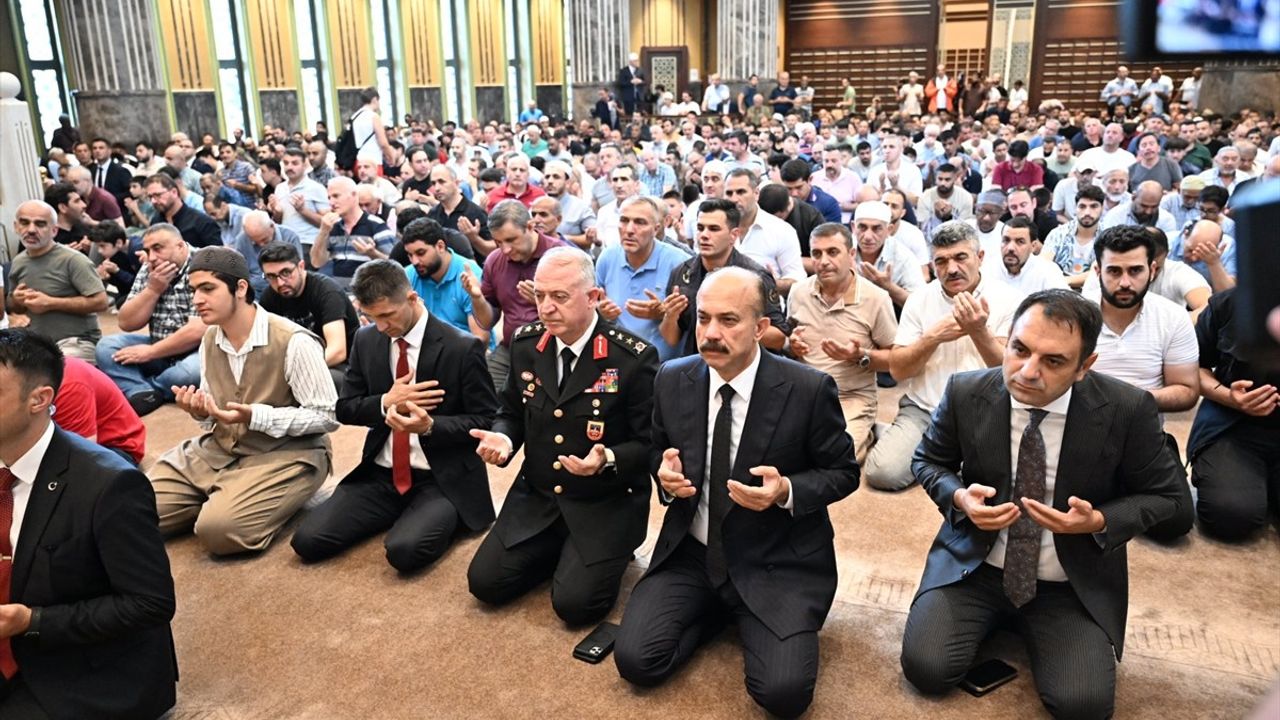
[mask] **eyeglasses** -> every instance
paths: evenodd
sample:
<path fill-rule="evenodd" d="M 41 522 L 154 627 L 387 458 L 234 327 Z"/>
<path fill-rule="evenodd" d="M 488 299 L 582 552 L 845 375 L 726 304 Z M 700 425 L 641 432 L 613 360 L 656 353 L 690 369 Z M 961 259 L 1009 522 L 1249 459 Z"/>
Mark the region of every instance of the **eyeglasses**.
<path fill-rule="evenodd" d="M 289 267 L 283 269 L 278 273 L 264 273 L 264 277 L 269 283 L 277 280 L 289 280 L 295 275 L 296 268 Z"/>

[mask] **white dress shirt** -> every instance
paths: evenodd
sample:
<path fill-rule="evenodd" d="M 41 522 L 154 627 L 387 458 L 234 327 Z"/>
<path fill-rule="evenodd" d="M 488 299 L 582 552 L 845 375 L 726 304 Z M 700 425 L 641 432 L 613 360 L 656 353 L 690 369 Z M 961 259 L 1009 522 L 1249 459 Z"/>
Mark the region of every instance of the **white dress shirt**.
<path fill-rule="evenodd" d="M 15 475 L 16 479 L 12 487 L 13 502 L 12 521 L 9 533 L 10 545 L 15 557 L 22 523 L 33 487 L 45 454 L 51 441 L 54 430 L 54 424 L 51 418 L 43 433 L 33 446 L 8 469 Z M 0 460 L 0 467 L 4 467 L 4 463 Z"/>
<path fill-rule="evenodd" d="M 1045 495 L 1041 498 L 1034 498 L 1052 507 L 1056 477 L 1072 391 L 1069 387 L 1064 394 L 1043 408 L 1048 413 L 1039 425 L 1045 448 Z M 1052 532 L 1042 527 L 1040 543 L 1037 578 L 1042 581 L 1067 582 L 1067 576 L 1058 558 Z M 1010 473 L 1016 489 L 1016 474 L 1022 435 L 1030 420 L 1029 409 L 1034 408 L 1010 397 L 1011 406 L 1010 421 L 1011 462 Z M 988 564 L 1003 569 L 1008 539 L 1008 527 L 1000 531 L 986 560 Z"/>
<path fill-rule="evenodd" d="M 260 403 L 251 404 L 252 414 L 248 424 L 250 430 L 264 433 L 275 438 L 333 432 L 340 427 L 335 416 L 337 393 L 319 342 L 310 333 L 293 333 L 286 350 L 285 377 L 298 406 L 275 407 Z M 242 348 L 235 348 L 219 326 L 216 330 L 214 340 L 217 349 L 225 353 L 234 379 L 239 384 L 248 355 L 256 348 L 266 346 L 269 341 L 268 311 L 255 304 L 256 313 L 248 338 Z M 209 387 L 206 370 L 202 363 L 200 387 L 208 393 Z M 211 430 L 215 423 L 211 417 L 199 423 L 203 430 Z"/>
<path fill-rule="evenodd" d="M 563 382 L 563 369 L 560 355 L 567 346 L 573 352 L 574 358 L 570 364 L 570 373 L 574 369 L 586 346 L 593 336 L 599 319 L 599 315 L 593 315 L 591 322 L 583 334 L 571 344 L 565 344 L 558 336 L 555 341 L 556 347 L 556 358 L 557 378 L 558 384 Z"/>
<path fill-rule="evenodd" d="M 738 242 L 737 249 L 780 278 L 787 278 L 797 281 L 802 280 L 807 276 L 803 264 L 800 246 L 796 232 L 789 223 L 757 208 L 755 220 Z"/>
<path fill-rule="evenodd" d="M 410 382 L 419 382 L 416 372 L 429 312 L 424 306 L 421 316 L 403 337 L 408 345 L 406 352 L 408 366 L 412 375 Z M 410 466 L 414 469 L 429 470 L 430 465 L 421 444 L 420 437 L 417 433 L 409 433 Z M 392 443 L 394 432 L 387 439 L 375 460 L 375 464 L 388 469 L 393 467 Z M 390 344 L 389 367 L 394 381 L 400 352 L 397 339 L 393 338 Z M 384 418 L 386 414 L 386 408 L 379 401 Z"/>

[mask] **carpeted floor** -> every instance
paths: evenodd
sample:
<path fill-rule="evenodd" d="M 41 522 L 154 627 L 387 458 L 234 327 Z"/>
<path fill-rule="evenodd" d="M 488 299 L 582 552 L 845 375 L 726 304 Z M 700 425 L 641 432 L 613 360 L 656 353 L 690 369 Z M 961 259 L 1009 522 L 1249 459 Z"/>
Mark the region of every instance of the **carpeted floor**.
<path fill-rule="evenodd" d="M 763 718 L 743 688 L 741 651 L 731 629 L 709 645 L 666 686 L 641 692 L 619 679 L 611 660 L 592 666 L 571 658 L 571 649 L 591 628 L 566 629 L 553 613 L 545 586 L 508 608 L 488 610 L 467 594 L 465 572 L 481 536 L 463 536 L 437 565 L 413 577 L 400 577 L 385 561 L 378 538 L 331 562 L 304 567 L 288 547 L 289 527 L 267 552 L 255 557 L 217 561 L 204 553 L 192 536 L 168 543 L 179 600 L 174 626 L 181 676 L 174 720 L 336 720 L 376 718 Z M 1130 547 L 1130 610 L 1125 659 L 1118 669 L 1117 718 L 1240 718 L 1246 716 L 1280 674 L 1280 537 L 1273 528 L 1252 543 L 1230 547 L 1195 533 L 1172 548 L 1137 539 Z M 1004 658 L 1020 670 L 1019 679 L 979 700 L 957 691 L 939 701 L 918 696 L 902 678 L 897 660 L 905 617 L 940 517 L 921 489 L 888 494 L 864 488 L 833 508 L 841 586 L 821 638 L 821 665 L 815 701 L 807 718 L 1047 718 L 1036 696 L 1019 637 L 1001 632 L 988 643 L 987 654 Z M 169 405 L 148 417 L 148 465 L 162 452 L 198 430 L 188 416 Z M 345 427 L 333 435 L 336 481 L 357 463 L 364 429 Z M 609 619 L 616 621 L 656 539 L 663 511 L 654 501 L 649 535 L 624 583 L 623 596 Z M 501 503 L 518 462 L 489 474 L 495 502 Z M 1191 414 L 1171 415 L 1167 428 L 1184 442 Z M 881 390 L 882 419 L 891 418 L 898 394 Z"/>

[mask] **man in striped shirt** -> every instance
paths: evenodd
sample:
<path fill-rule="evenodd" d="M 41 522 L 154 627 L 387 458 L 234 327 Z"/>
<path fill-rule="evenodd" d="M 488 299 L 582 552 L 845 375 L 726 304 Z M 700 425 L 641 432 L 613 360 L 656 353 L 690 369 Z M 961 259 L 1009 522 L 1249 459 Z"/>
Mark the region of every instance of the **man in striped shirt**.
<path fill-rule="evenodd" d="M 209 328 L 201 342 L 201 385 L 172 388 L 177 404 L 199 422 L 203 434 L 183 442 L 163 455 L 150 471 L 162 531 L 169 535 L 193 529 L 204 548 L 214 556 L 264 550 L 279 530 L 327 478 L 331 464 L 331 448 L 326 434 L 338 428 L 334 412 L 337 394 L 318 339 L 309 331 L 254 304 L 247 263 L 239 253 L 227 247 L 201 249 L 191 260 L 189 275 L 195 308 Z"/>

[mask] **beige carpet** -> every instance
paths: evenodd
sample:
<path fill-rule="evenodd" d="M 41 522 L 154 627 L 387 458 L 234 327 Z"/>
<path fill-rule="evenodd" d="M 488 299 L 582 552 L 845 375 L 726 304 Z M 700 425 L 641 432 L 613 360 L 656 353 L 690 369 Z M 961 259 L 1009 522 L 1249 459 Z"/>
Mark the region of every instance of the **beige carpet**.
<path fill-rule="evenodd" d="M 741 652 L 731 629 L 708 646 L 665 687 L 637 691 L 619 678 L 611 659 L 597 666 L 578 662 L 569 653 L 587 629 L 567 630 L 553 614 L 545 586 L 507 609 L 486 610 L 466 592 L 465 572 L 481 536 L 464 536 L 437 565 L 413 577 L 400 577 L 385 561 L 378 538 L 331 562 L 304 567 L 287 547 L 288 531 L 258 557 L 215 561 L 189 536 L 168 543 L 179 600 L 174 626 L 181 676 L 175 720 L 337 720 L 375 718 L 763 718 L 743 689 Z M 1131 602 L 1125 660 L 1118 668 L 1117 718 L 1240 718 L 1247 715 L 1280 673 L 1280 539 L 1273 527 L 1252 543 L 1230 547 L 1195 533 L 1172 549 L 1138 539 L 1130 547 Z M 821 635 L 822 658 L 812 718 L 1047 718 L 1033 688 L 1019 637 L 1002 633 L 993 638 L 987 650 L 1020 668 L 1019 679 L 980 700 L 958 691 L 939 701 L 918 696 L 902 679 L 898 661 L 903 622 L 941 516 L 919 487 L 893 496 L 864 488 L 832 508 L 841 579 L 836 603 Z M 196 430 L 195 423 L 171 405 L 148 417 L 148 462 Z M 365 430 L 345 427 L 333 435 L 337 478 L 356 464 Z M 623 597 L 610 619 L 616 620 L 657 536 L 663 509 L 654 501 L 648 538 L 624 583 Z M 494 499 L 500 504 L 515 470 L 491 470 Z M 1172 416 L 1167 428 L 1184 442 L 1191 414 Z M 882 391 L 882 416 L 891 416 L 898 394 Z"/>

